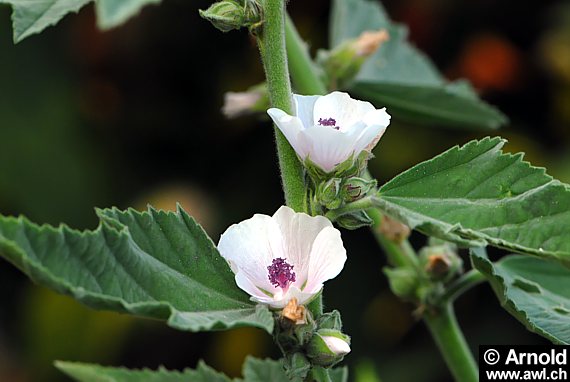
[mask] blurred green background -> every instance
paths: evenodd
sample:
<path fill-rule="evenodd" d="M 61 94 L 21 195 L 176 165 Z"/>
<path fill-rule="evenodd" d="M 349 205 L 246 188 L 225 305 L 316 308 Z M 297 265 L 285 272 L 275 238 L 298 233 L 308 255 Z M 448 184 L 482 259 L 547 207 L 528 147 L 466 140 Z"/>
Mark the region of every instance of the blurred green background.
<path fill-rule="evenodd" d="M 197 8 L 206 8 L 211 1 L 165 0 L 161 6 L 150 6 L 124 26 L 104 34 L 96 30 L 92 5 L 67 18 L 57 26 L 14 46 L 11 40 L 10 8 L 0 5 L 0 214 L 25 215 L 36 222 L 55 224 L 62 222 L 78 228 L 94 228 L 97 222 L 93 208 L 111 206 L 145 208 L 147 202 L 159 208 L 174 208 L 177 201 L 201 222 L 215 241 L 227 226 L 259 212 L 271 214 L 283 203 L 269 120 L 249 117 L 228 121 L 220 113 L 224 92 L 242 90 L 264 80 L 255 44 L 245 31 L 223 34 L 198 17 Z M 382 181 L 453 145 L 490 134 L 509 138 L 508 150 L 528 152 L 526 158 L 561 180 L 570 182 L 570 4 L 566 1 L 523 2 L 490 0 L 393 0 L 383 2 L 394 20 L 410 25 L 410 39 L 430 56 L 449 78 L 467 77 L 486 100 L 497 106 L 511 118 L 511 124 L 499 132 L 476 132 L 401 124 L 395 119 L 377 148 L 370 169 Z M 198 334 L 178 332 L 158 322 L 89 310 L 74 301 L 33 285 L 11 265 L 0 259 L 0 381 L 66 381 L 51 365 L 57 359 L 153 368 L 163 365 L 174 370 L 195 365 L 199 358 L 230 375 L 238 377 L 245 354 L 278 357 L 269 337 L 258 329 Z M 361 382 L 384 381 L 447 381 L 450 377 L 423 324 L 411 318 L 412 306 L 400 302 L 389 290 L 380 270 L 386 261 L 367 230 L 342 233 L 350 258 L 341 276 L 327 284 L 325 303 L 328 308 L 342 310 L 346 331 L 353 336 L 353 353 L 345 359 L 351 370 L 351 379 Z M 457 304 L 459 319 L 475 352 L 479 344 L 530 344 L 543 342 L 501 309 L 487 285 L 467 293 Z M 290 1 L 290 11 L 302 35 L 309 40 L 313 49 L 326 47 L 329 0 Z M 412 240 L 420 246 L 424 239 L 416 234 Z"/>

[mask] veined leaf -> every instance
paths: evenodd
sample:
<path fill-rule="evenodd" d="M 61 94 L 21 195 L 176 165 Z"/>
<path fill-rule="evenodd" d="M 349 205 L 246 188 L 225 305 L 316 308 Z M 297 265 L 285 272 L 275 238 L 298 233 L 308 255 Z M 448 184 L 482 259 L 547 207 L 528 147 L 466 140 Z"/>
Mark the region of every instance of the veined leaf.
<path fill-rule="evenodd" d="M 214 370 L 201 361 L 195 370 L 191 369 L 186 369 L 182 371 L 169 371 L 163 368 L 156 370 L 143 369 L 141 370 L 131 370 L 124 368 L 104 367 L 99 365 L 57 361 L 55 364 L 57 368 L 78 382 L 138 382 L 142 381 L 149 382 L 231 382 L 231 379 L 221 373 Z"/>
<path fill-rule="evenodd" d="M 0 217 L 0 254 L 18 267 L 34 281 L 62 293 L 68 294 L 90 307 L 134 314 L 145 317 L 167 320 L 169 325 L 177 329 L 195 331 L 224 329 L 242 326 L 255 326 L 271 332 L 273 327 L 272 313 L 265 306 L 258 306 L 249 301 L 249 296 L 236 286 L 231 270 L 203 229 L 181 209 L 174 213 L 150 209 L 143 213 L 132 210 L 122 211 L 115 209 L 97 211 L 103 223 L 94 231 L 79 232 L 62 225 L 58 228 L 36 225 L 23 218 Z"/>
<path fill-rule="evenodd" d="M 344 41 L 358 37 L 364 31 L 371 30 L 386 29 L 390 37 L 372 57 L 368 59 L 355 79 L 348 87 L 351 92 L 373 102 L 379 107 L 387 106 L 389 112 L 401 119 L 416 123 L 426 123 L 451 126 L 459 128 L 474 128 L 495 129 L 506 122 L 506 117 L 496 109 L 479 100 L 473 89 L 464 81 L 450 83 L 445 80 L 426 56 L 407 41 L 407 28 L 390 21 L 381 5 L 378 1 L 359 0 L 334 0 L 331 14 L 330 31 L 330 45 L 334 48 Z"/>
<path fill-rule="evenodd" d="M 186 369 L 182 372 L 168 371 L 163 368 L 156 371 L 146 369 L 142 370 L 130 370 L 123 368 L 104 367 L 97 365 L 57 361 L 56 367 L 79 382 L 136 382 L 140 381 L 157 382 L 228 382 L 232 381 L 227 376 L 212 369 L 200 361 L 196 370 Z M 281 360 L 262 359 L 247 357 L 243 367 L 243 379 L 234 379 L 233 382 L 292 382 L 286 375 Z M 346 367 L 331 370 L 331 382 L 348 382 L 348 371 Z"/>
<path fill-rule="evenodd" d="M 387 214 L 424 233 L 471 246 L 483 246 L 489 244 L 517 252 L 555 258 L 570 266 L 570 188 L 546 174 L 544 169 L 535 167 L 522 160 L 523 154 L 508 154 L 501 151 L 505 141 L 499 138 L 486 138 L 479 141 L 472 141 L 462 147 L 457 146 L 434 158 L 413 167 L 382 186 L 374 200 L 375 204 Z"/>
<path fill-rule="evenodd" d="M 570 270 L 556 263 L 526 256 L 508 256 L 493 264 L 487 257 L 483 249 L 472 250 L 472 262 L 474 267 L 484 274 L 492 286 L 502 306 L 531 331 L 543 336 L 556 343 L 563 344 L 570 344 Z"/>
<path fill-rule="evenodd" d="M 107 29 L 121 24 L 139 12 L 141 8 L 150 3 L 158 3 L 162 0 L 32 0 L 0 0 L 0 3 L 4 3 L 12 5 L 13 9 L 12 17 L 14 42 L 19 42 L 31 35 L 39 33 L 49 26 L 54 25 L 60 21 L 63 17 L 69 13 L 76 13 L 84 6 L 92 1 L 96 1 L 98 24 L 102 29 Z"/>

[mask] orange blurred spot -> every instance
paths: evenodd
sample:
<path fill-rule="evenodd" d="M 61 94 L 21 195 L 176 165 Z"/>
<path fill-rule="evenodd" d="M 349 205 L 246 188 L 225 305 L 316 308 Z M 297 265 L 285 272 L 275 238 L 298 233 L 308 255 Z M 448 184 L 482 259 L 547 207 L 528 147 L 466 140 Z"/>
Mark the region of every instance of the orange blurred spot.
<path fill-rule="evenodd" d="M 520 55 L 517 49 L 508 41 L 502 37 L 490 34 L 483 34 L 472 39 L 467 43 L 461 56 L 459 57 L 457 66 L 458 76 L 468 78 L 478 90 L 482 91 L 491 90 L 499 90 L 503 91 L 512 89 L 515 86 L 520 74 Z"/>

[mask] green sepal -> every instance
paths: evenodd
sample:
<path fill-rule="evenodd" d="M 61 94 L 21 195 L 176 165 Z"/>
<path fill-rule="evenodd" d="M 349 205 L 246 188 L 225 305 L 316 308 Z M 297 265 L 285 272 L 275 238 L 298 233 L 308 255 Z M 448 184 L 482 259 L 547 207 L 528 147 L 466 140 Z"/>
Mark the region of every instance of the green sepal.
<path fill-rule="evenodd" d="M 332 178 L 327 181 L 321 182 L 317 187 L 315 196 L 318 203 L 326 208 L 330 210 L 339 208 L 342 204 L 343 200 L 341 196 L 341 191 L 343 188 L 342 179 L 338 178 Z"/>
<path fill-rule="evenodd" d="M 339 311 L 333 310 L 332 312 L 328 312 L 321 315 L 317 321 L 317 325 L 319 329 L 327 329 L 342 330 L 342 321 L 341 316 Z"/>
<path fill-rule="evenodd" d="M 312 364 L 302 352 L 295 352 L 285 356 L 284 363 L 285 372 L 287 376 L 290 380 L 294 380 L 298 379 L 305 380 L 308 374 L 312 367 Z"/>
<path fill-rule="evenodd" d="M 329 172 L 325 171 L 312 161 L 308 155 L 303 161 L 303 164 L 308 174 L 316 185 L 333 178 L 340 178 L 342 179 L 360 176 L 362 172 L 366 169 L 367 163 L 373 156 L 370 152 L 363 150 L 356 156 L 352 155 L 346 160 L 337 165 Z"/>
<path fill-rule="evenodd" d="M 359 229 L 359 228 L 371 226 L 373 223 L 373 221 L 364 210 L 359 210 L 361 211 L 356 211 L 343 215 L 336 219 L 336 223 L 340 226 L 346 229 L 353 230 Z"/>

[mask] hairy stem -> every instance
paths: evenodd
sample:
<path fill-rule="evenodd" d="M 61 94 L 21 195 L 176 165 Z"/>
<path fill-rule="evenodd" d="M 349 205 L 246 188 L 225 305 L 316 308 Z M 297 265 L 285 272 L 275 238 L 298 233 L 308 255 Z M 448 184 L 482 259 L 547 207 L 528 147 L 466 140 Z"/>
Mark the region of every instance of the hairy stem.
<path fill-rule="evenodd" d="M 258 39 L 272 106 L 291 114 L 292 110 L 291 89 L 285 43 L 285 0 L 264 0 L 264 27 Z M 295 152 L 279 129 L 275 128 L 276 143 L 282 182 L 286 203 L 291 208 L 299 212 L 304 210 L 304 200 L 305 188 L 303 172 L 303 168 Z"/>
<path fill-rule="evenodd" d="M 452 304 L 445 302 L 433 312 L 426 312 L 424 319 L 433 337 L 456 381 L 467 382 L 478 382 L 478 368 L 476 363 L 460 328 L 456 319 Z"/>

